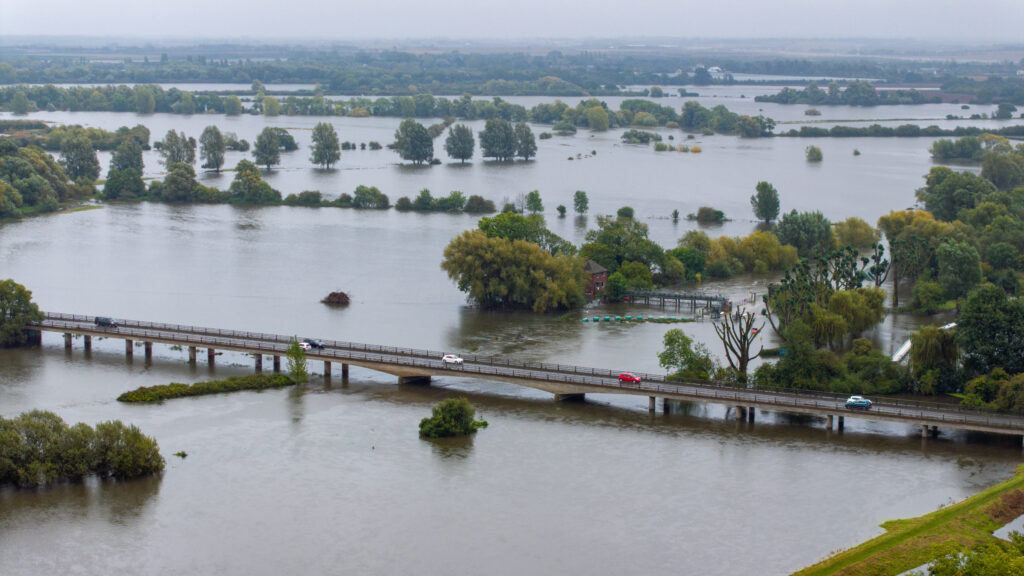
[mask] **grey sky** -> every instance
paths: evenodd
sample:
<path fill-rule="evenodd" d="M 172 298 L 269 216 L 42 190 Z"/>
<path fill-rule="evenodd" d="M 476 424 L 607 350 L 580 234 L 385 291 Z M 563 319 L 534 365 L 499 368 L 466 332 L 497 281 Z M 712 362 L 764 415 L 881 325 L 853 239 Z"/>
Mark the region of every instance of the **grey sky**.
<path fill-rule="evenodd" d="M 60 35 L 250 38 L 256 40 L 272 37 L 341 40 L 365 38 L 523 38 L 632 37 L 875 38 L 901 38 L 1024 43 L 1024 0 L 632 0 L 621 2 L 594 0 L 379 0 L 364 1 L 298 0 L 183 0 L 166 1 L 126 0 L 0 0 L 0 36 L 35 34 Z"/>

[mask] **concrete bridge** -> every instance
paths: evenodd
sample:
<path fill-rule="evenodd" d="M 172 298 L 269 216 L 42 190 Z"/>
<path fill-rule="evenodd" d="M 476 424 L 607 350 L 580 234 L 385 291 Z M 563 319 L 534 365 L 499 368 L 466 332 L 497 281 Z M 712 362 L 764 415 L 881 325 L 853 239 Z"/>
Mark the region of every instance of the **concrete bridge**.
<path fill-rule="evenodd" d="M 342 378 L 347 378 L 350 364 L 395 375 L 401 383 L 428 382 L 435 376 L 451 376 L 508 382 L 553 393 L 557 399 L 583 398 L 586 393 L 639 395 L 649 397 L 649 410 L 655 411 L 656 398 L 713 403 L 736 407 L 737 417 L 753 421 L 756 408 L 825 417 L 829 429 L 835 424 L 842 430 L 846 417 L 898 422 L 919 426 L 924 437 L 939 427 L 1024 436 L 1024 416 L 977 411 L 953 405 L 901 400 L 880 399 L 868 410 L 845 409 L 845 396 L 792 390 L 746 389 L 732 383 L 708 381 L 670 381 L 663 375 L 640 373 L 641 383 L 619 382 L 617 371 L 569 365 L 517 361 L 493 356 L 463 355 L 464 365 L 447 365 L 441 362 L 443 352 L 324 340 L 324 348 L 306 351 L 307 360 L 324 361 L 324 377 L 330 377 L 332 363 L 341 364 Z M 153 343 L 188 347 L 190 362 L 196 363 L 199 349 L 205 349 L 208 363 L 214 364 L 216 350 L 230 350 L 252 355 L 256 370 L 261 372 L 264 355 L 272 357 L 274 371 L 280 370 L 280 358 L 285 355 L 292 336 L 117 319 L 117 327 L 96 325 L 95 317 L 47 312 L 44 320 L 32 328 L 63 334 L 66 349 L 72 349 L 73 335 L 83 336 L 85 349 L 90 350 L 93 337 L 124 339 L 126 356 L 133 357 L 135 340 L 143 342 L 146 358 L 151 358 Z"/>

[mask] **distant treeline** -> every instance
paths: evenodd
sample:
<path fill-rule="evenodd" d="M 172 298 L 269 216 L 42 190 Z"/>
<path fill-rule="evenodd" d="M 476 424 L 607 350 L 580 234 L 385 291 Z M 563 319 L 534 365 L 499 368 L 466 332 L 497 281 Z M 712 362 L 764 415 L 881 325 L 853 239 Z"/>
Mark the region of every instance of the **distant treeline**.
<path fill-rule="evenodd" d="M 878 124 L 873 124 L 866 127 L 836 126 L 829 128 L 810 126 L 802 126 L 799 130 L 793 129 L 778 134 L 778 136 L 795 137 L 904 137 L 979 136 L 983 134 L 993 134 L 1008 137 L 1024 137 L 1024 125 L 1009 126 L 995 129 L 991 128 L 967 127 L 959 126 L 952 129 L 944 129 L 934 125 L 923 127 L 912 124 L 906 124 L 894 127 L 883 126 Z"/>
<path fill-rule="evenodd" d="M 787 87 L 773 95 L 760 95 L 755 97 L 755 102 L 767 102 L 785 104 L 834 105 L 867 106 L 909 104 L 940 103 L 942 99 L 937 96 L 928 96 L 914 89 L 878 90 L 870 82 L 862 81 L 849 82 L 844 89 L 836 82 L 831 82 L 824 91 L 813 81 L 802 91 Z"/>
<path fill-rule="evenodd" d="M 623 85 L 696 85 L 734 82 L 731 74 L 708 74 L 705 55 L 649 50 L 550 51 L 542 56 L 518 52 L 490 53 L 373 51 L 341 48 L 315 49 L 299 46 L 220 45 L 195 47 L 130 47 L 90 48 L 77 56 L 74 48 L 60 47 L 61 56 L 36 48 L 46 56 L 25 55 L 18 47 L 0 50 L 0 84 L 27 83 L 125 83 L 136 84 L 196 82 L 249 83 L 257 80 L 268 83 L 318 83 L 335 94 L 413 94 L 423 91 L 440 94 L 581 96 L 619 94 Z M 1012 62 L 916 62 L 861 59 L 761 59 L 732 57 L 714 62 L 718 67 L 733 73 L 818 77 L 869 78 L 892 82 L 930 82 L 951 80 L 957 76 L 1013 75 L 1016 70 Z"/>

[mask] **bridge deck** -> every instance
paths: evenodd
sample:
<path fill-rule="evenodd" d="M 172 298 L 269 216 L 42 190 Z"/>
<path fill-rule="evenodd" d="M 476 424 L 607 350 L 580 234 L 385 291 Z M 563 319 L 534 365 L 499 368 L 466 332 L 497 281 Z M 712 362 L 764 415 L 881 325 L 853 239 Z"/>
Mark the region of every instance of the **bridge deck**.
<path fill-rule="evenodd" d="M 516 361 L 492 356 L 464 355 L 464 365 L 447 366 L 440 361 L 443 352 L 324 340 L 325 348 L 306 351 L 308 359 L 355 365 L 400 376 L 453 376 L 503 381 L 560 394 L 614 393 L 714 403 L 823 416 L 831 415 L 899 422 L 923 426 L 937 426 L 1004 434 L 1024 435 L 1024 417 L 1010 414 L 998 414 L 927 402 L 880 400 L 868 412 L 845 409 L 845 396 L 784 390 L 745 389 L 728 383 L 700 381 L 668 381 L 664 375 L 639 373 L 641 384 L 618 382 L 616 371 L 580 366 Z M 291 336 L 119 319 L 119 328 L 95 326 L 93 316 L 47 313 L 44 321 L 36 327 L 42 331 L 134 340 L 278 356 L 285 355 Z"/>

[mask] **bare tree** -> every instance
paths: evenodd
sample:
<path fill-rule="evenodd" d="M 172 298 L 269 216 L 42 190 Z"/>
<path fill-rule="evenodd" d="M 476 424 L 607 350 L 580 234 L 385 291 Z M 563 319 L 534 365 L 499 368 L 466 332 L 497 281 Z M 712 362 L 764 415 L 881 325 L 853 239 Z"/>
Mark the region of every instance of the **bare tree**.
<path fill-rule="evenodd" d="M 759 357 L 763 350 L 763 345 L 754 356 L 749 353 L 756 337 L 763 327 L 764 322 L 758 327 L 754 327 L 756 315 L 752 312 L 745 312 L 739 310 L 733 315 L 724 315 L 721 322 L 713 324 L 716 333 L 724 345 L 727 360 L 731 368 L 736 371 L 739 381 L 745 382 L 747 377 L 747 368 L 750 361 Z"/>

